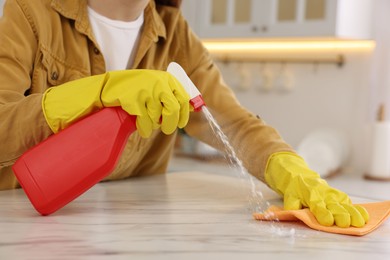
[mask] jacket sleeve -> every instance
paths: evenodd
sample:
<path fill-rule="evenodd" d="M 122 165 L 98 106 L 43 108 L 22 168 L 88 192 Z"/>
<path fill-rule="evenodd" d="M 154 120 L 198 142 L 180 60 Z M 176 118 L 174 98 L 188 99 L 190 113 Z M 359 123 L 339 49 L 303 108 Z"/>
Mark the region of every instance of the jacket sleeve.
<path fill-rule="evenodd" d="M 12 165 L 17 158 L 26 150 L 44 139 L 52 133 L 46 122 L 43 115 L 41 105 L 42 93 L 30 94 L 33 78 L 33 68 L 36 57 L 37 49 L 37 37 L 33 22 L 23 6 L 20 6 L 16 0 L 8 0 L 4 7 L 3 16 L 0 20 L 0 126 L 0 168 Z"/>
<path fill-rule="evenodd" d="M 282 151 L 287 151 L 294 152 L 292 148 L 286 143 L 274 128 L 266 124 L 263 120 L 240 105 L 233 92 L 225 83 L 222 78 L 221 74 L 208 52 L 200 41 L 184 21 L 178 23 L 183 27 L 181 31 L 187 33 L 179 38 L 183 38 L 181 48 L 182 52 L 181 59 L 187 73 L 196 86 L 198 87 L 205 101 L 207 107 L 222 129 L 224 133 L 228 138 L 229 142 L 237 155 L 251 174 L 262 181 L 264 181 L 264 173 L 267 161 L 271 154 Z M 223 149 L 223 145 L 216 139 L 218 139 L 210 130 L 209 124 L 202 113 L 192 113 L 190 121 L 185 130 L 190 135 L 218 149 Z"/>

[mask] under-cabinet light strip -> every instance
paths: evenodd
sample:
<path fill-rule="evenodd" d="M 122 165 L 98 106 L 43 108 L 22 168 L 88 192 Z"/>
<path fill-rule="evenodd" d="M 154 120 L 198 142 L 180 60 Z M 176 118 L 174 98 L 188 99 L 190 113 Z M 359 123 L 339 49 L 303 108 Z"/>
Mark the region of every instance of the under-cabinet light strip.
<path fill-rule="evenodd" d="M 251 41 L 225 41 L 227 42 L 219 41 L 209 41 L 205 40 L 203 42 L 207 49 L 211 52 L 220 52 L 233 51 L 242 52 L 265 51 L 338 51 L 343 50 L 350 51 L 354 50 L 355 51 L 361 50 L 362 51 L 368 51 L 373 50 L 375 46 L 375 42 L 370 40 L 364 41 L 255 41 L 257 42 Z"/>

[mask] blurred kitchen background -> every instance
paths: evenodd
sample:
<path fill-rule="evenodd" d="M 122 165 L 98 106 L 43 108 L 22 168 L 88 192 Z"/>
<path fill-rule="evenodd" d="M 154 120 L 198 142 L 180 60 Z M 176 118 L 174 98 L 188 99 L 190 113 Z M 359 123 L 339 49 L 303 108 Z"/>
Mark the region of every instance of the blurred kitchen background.
<path fill-rule="evenodd" d="M 390 35 L 386 26 L 389 22 L 390 4 L 388 0 L 195 0 L 183 0 L 182 10 L 190 25 L 204 42 L 214 56 L 227 82 L 235 91 L 240 102 L 246 107 L 263 118 L 268 123 L 277 128 L 286 141 L 292 145 L 322 176 L 328 176 L 342 169 L 344 173 L 359 176 L 369 175 L 385 179 L 390 176 L 389 140 L 381 134 L 380 147 L 373 147 L 375 129 L 378 121 L 387 121 L 386 108 L 390 106 L 390 85 L 388 73 L 390 57 L 388 48 Z M 381 173 L 371 173 L 373 157 L 373 149 L 381 151 L 374 152 L 381 165 L 377 170 Z M 198 144 L 195 154 L 211 154 L 208 148 Z M 387 131 L 390 136 L 390 127 L 387 127 Z"/>
<path fill-rule="evenodd" d="M 386 136 L 390 134 L 386 129 L 389 118 L 386 108 L 390 107 L 390 79 L 388 75 L 390 56 L 388 48 L 390 41 L 390 33 L 388 28 L 390 13 L 390 1 L 385 0 L 188 0 L 183 0 L 181 7 L 184 15 L 195 32 L 205 43 L 214 57 L 227 82 L 234 90 L 241 103 L 277 129 L 285 139 L 307 159 L 313 168 L 319 171 L 325 177 L 343 168 L 343 173 L 358 176 L 370 175 L 373 161 L 380 163 L 378 178 L 390 178 L 388 141 Z M 190 139 L 182 132 L 178 141 L 176 156 L 214 162 L 208 159 L 218 158 L 219 154 L 209 147 Z M 385 125 L 379 132 L 375 130 L 378 124 Z M 0 0 L 0 13 L 4 0 Z"/>

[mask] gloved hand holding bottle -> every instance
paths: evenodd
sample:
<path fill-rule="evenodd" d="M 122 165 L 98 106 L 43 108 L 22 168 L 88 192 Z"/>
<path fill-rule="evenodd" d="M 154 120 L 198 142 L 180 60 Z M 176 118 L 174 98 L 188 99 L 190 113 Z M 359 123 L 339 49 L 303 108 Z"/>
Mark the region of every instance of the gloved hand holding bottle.
<path fill-rule="evenodd" d="M 272 154 L 268 162 L 265 174 L 266 183 L 275 191 L 284 196 L 284 208 L 287 210 L 296 210 L 307 206 L 321 225 L 330 226 L 334 224 L 340 227 L 350 227 L 348 226 L 361 227 L 367 223 L 369 217 L 367 210 L 361 206 L 353 205 L 347 194 L 329 186 L 325 180 L 321 179 L 319 175 L 310 169 L 302 158 L 292 153 L 286 152 Z"/>
<path fill-rule="evenodd" d="M 154 129 L 161 127 L 162 132 L 169 134 L 173 133 L 177 127 L 182 128 L 188 123 L 190 109 L 189 96 L 179 81 L 169 73 L 164 71 L 150 70 L 125 70 L 121 71 L 114 71 L 69 82 L 59 86 L 48 89 L 44 94 L 42 101 L 42 105 L 45 117 L 48 124 L 54 133 L 58 132 L 78 120 L 104 107 L 109 107 L 120 106 L 129 114 L 137 116 L 136 124 L 139 134 L 143 137 L 149 137 Z"/>

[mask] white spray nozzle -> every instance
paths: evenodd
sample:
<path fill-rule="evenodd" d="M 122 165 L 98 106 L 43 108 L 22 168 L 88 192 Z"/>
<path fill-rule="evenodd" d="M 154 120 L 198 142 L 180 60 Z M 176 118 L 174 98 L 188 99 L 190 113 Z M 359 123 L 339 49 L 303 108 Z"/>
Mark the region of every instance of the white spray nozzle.
<path fill-rule="evenodd" d="M 195 111 L 199 111 L 205 104 L 200 92 L 187 75 L 183 68 L 177 63 L 175 62 L 171 62 L 168 66 L 167 71 L 175 77 L 183 86 L 189 95 L 190 97 L 190 102 L 193 107 Z"/>

